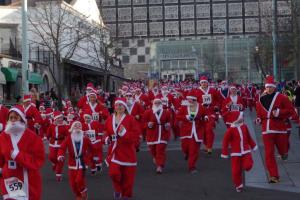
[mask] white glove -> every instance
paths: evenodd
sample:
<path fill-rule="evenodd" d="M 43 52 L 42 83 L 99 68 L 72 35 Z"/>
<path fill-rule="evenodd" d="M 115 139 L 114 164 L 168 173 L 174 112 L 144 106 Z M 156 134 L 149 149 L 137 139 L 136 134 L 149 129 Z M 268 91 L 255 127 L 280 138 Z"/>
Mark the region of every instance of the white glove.
<path fill-rule="evenodd" d="M 149 129 L 153 128 L 154 124 L 153 122 L 148 122 L 148 128 L 151 128 Z"/>
<path fill-rule="evenodd" d="M 64 156 L 60 156 L 57 158 L 59 162 L 63 162 L 64 160 Z"/>

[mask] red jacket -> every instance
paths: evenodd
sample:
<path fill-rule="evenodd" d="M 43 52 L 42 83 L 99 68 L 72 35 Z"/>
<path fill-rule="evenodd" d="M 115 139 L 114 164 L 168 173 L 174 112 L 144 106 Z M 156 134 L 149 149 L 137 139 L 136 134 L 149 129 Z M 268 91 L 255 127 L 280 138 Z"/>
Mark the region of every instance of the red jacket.
<path fill-rule="evenodd" d="M 134 102 L 132 106 L 129 110 L 128 113 L 135 118 L 139 125 L 140 131 L 141 133 L 143 126 L 142 118 L 145 111 L 143 106 L 139 103 L 138 102 Z"/>
<path fill-rule="evenodd" d="M 83 96 L 79 99 L 79 100 L 77 104 L 77 106 L 80 110 L 81 109 L 87 104 L 88 104 L 88 100 L 87 95 Z M 97 96 L 97 100 L 98 100 L 100 104 L 104 104 L 105 101 L 103 97 L 98 95 Z"/>
<path fill-rule="evenodd" d="M 66 139 L 62 144 L 58 152 L 58 159 L 61 157 L 65 157 L 65 154 L 67 150 L 68 152 L 68 168 L 72 170 L 85 169 L 85 167 L 88 163 L 89 161 L 90 155 L 92 155 L 93 150 L 92 145 L 89 139 L 90 138 L 84 137 L 82 134 L 82 137 L 80 141 L 81 145 L 80 146 L 79 152 L 78 153 L 75 146 L 75 142 L 71 134 Z"/>
<path fill-rule="evenodd" d="M 37 124 L 41 125 L 43 120 L 42 119 L 42 118 L 39 111 L 38 110 L 34 105 L 30 104 L 27 108 L 23 108 L 25 109 L 25 113 L 27 121 L 27 127 L 31 130 L 35 132 L 35 128 L 34 125 Z"/>
<path fill-rule="evenodd" d="M 292 104 L 287 97 L 283 95 L 278 92 L 277 91 L 270 106 L 269 110 L 266 110 L 260 101 L 261 101 L 262 96 L 260 99 L 256 104 L 256 106 L 257 118 L 261 120 L 262 128 L 262 134 L 277 133 L 287 133 L 287 127 L 285 123 L 286 119 L 287 119 L 291 116 L 293 108 L 294 109 Z M 278 115 L 277 117 L 273 115 L 273 111 L 278 109 L 279 111 Z"/>
<path fill-rule="evenodd" d="M 18 178 L 23 184 L 24 191 L 29 199 L 30 200 L 41 200 L 42 184 L 42 180 L 40 170 L 44 164 L 45 158 L 44 145 L 40 137 L 33 132 L 29 129 L 26 129 L 16 146 L 14 147 L 11 136 L 4 132 L 0 136 L 0 168 L 2 168 L 1 188 L 1 192 L 4 198 L 9 198 L 8 193 L 5 186 L 5 180 L 14 177 Z M 13 151 L 15 153 L 10 153 Z"/>
<path fill-rule="evenodd" d="M 255 87 L 251 86 L 253 87 L 245 87 L 245 98 L 252 100 L 254 99 L 256 95 L 256 91 Z"/>
<path fill-rule="evenodd" d="M 229 154 L 229 145 L 231 148 L 231 156 L 241 156 L 248 153 L 251 153 L 252 150 L 256 150 L 257 148 L 256 144 L 252 138 L 249 132 L 247 125 L 243 124 L 242 125 L 235 127 L 231 127 L 227 129 L 224 136 L 222 148 L 222 152 L 221 156 L 225 158 L 227 158 Z"/>
<path fill-rule="evenodd" d="M 63 142 L 67 137 L 69 134 L 69 126 L 65 125 L 60 125 L 58 126 L 54 124 L 51 124 L 48 129 L 47 133 L 47 137 L 49 141 L 49 147 L 59 148 Z"/>
<path fill-rule="evenodd" d="M 109 115 L 109 111 L 101 104 L 99 103 L 95 103 L 97 104 L 91 105 L 90 103 L 86 103 L 88 104 L 85 104 L 82 110 L 89 110 L 91 111 L 93 116 L 92 117 L 94 121 L 97 121 L 102 122 L 102 120 L 106 120 L 107 119 Z"/>
<path fill-rule="evenodd" d="M 161 110 L 160 114 L 158 116 L 157 113 L 154 114 L 152 109 L 149 109 L 145 111 L 143 118 L 144 123 L 144 127 L 146 130 L 146 140 L 148 145 L 158 144 L 163 143 L 167 144 L 170 138 L 170 131 L 171 127 L 170 126 L 172 122 L 171 117 L 171 112 L 166 109 Z M 150 121 L 151 123 L 152 121 L 153 125 L 151 128 L 149 125 Z M 168 128 L 167 129 L 166 124 L 170 124 Z"/>
<path fill-rule="evenodd" d="M 0 104 L 0 132 L 2 132 L 5 128 L 7 121 L 8 117 L 9 109 L 5 107 L 6 106 Z"/>
<path fill-rule="evenodd" d="M 194 138 L 196 142 L 202 142 L 203 138 L 203 130 L 204 132 L 203 124 L 205 115 L 206 117 L 205 109 L 199 104 L 198 103 L 194 118 L 194 120 L 189 120 L 189 117 L 191 114 L 189 106 L 182 106 L 176 116 L 177 120 L 182 122 L 180 128 L 180 138 L 183 139 L 190 138 L 188 139 Z"/>
<path fill-rule="evenodd" d="M 92 144 L 101 143 L 103 142 L 104 129 L 104 125 L 102 124 L 98 121 L 92 121 L 90 124 L 84 123 L 81 125 L 83 126 L 82 129 L 84 132 L 85 136 L 86 136 L 90 139 Z"/>
<path fill-rule="evenodd" d="M 105 125 L 105 140 L 107 144 L 110 140 L 106 161 L 107 166 L 112 162 L 124 166 L 137 166 L 136 149 L 136 145 L 139 139 L 139 135 L 140 135 L 138 126 L 136 120 L 130 115 L 124 114 L 116 128 L 115 113 L 106 120 Z M 121 132 L 119 127 L 124 127 L 125 132 Z"/>

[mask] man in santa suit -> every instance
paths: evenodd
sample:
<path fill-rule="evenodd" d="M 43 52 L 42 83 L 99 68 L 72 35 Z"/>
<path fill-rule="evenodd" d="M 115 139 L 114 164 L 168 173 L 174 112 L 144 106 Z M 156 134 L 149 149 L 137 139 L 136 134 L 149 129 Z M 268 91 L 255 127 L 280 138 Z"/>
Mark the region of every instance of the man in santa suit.
<path fill-rule="evenodd" d="M 232 124 L 228 121 L 231 117 L 232 112 L 237 111 L 244 111 L 245 108 L 243 98 L 237 95 L 237 88 L 235 85 L 231 85 L 229 89 L 230 93 L 229 97 L 226 98 L 223 102 L 221 112 L 224 122 L 228 128 Z"/>
<path fill-rule="evenodd" d="M 88 101 L 83 108 L 83 110 L 90 110 L 92 113 L 92 118 L 94 121 L 98 121 L 101 123 L 105 120 L 106 120 L 109 115 L 109 111 L 97 100 L 97 97 L 96 90 L 91 90 L 87 96 L 88 97 Z"/>
<path fill-rule="evenodd" d="M 231 114 L 231 121 L 230 119 L 231 126 L 227 130 L 224 136 L 222 148 L 222 152 L 221 157 L 224 158 L 229 158 L 229 146 L 231 149 L 231 162 L 232 178 L 237 192 L 241 192 L 243 188 L 243 181 L 242 179 L 244 170 L 248 171 L 252 169 L 253 163 L 251 152 L 258 148 L 256 145 L 249 132 L 247 125 L 243 123 L 243 112 L 237 111 L 233 111 Z"/>
<path fill-rule="evenodd" d="M 3 99 L 2 98 L 0 95 L 0 134 L 5 128 L 5 126 L 7 121 L 9 110 L 7 107 L 2 104 Z"/>
<path fill-rule="evenodd" d="M 176 116 L 177 120 L 181 122 L 180 128 L 180 132 L 181 146 L 182 150 L 185 155 L 185 158 L 188 162 L 188 168 L 190 173 L 197 173 L 196 167 L 196 163 L 198 159 L 199 155 L 200 146 L 203 141 L 203 132 L 204 120 L 208 120 L 208 117 L 206 115 L 206 111 L 202 105 L 197 102 L 197 96 L 195 91 L 191 91 L 186 98 L 187 98 L 188 102 L 188 106 L 182 106 Z"/>
<path fill-rule="evenodd" d="M 134 90 L 135 94 L 134 97 L 135 101 L 141 104 L 144 108 L 145 109 L 146 109 L 150 106 L 150 102 L 148 96 L 146 94 L 142 93 L 142 92 L 141 88 L 137 88 Z"/>
<path fill-rule="evenodd" d="M 143 117 L 144 123 L 146 130 L 146 139 L 149 150 L 153 158 L 153 161 L 156 166 L 156 173 L 161 174 L 166 161 L 166 152 L 167 144 L 170 138 L 170 133 L 172 120 L 170 111 L 166 109 L 163 109 L 162 101 L 159 97 L 153 100 L 153 105 L 151 109 L 146 110 Z"/>
<path fill-rule="evenodd" d="M 108 149 L 107 158 L 105 159 L 106 163 L 109 167 L 109 175 L 113 183 L 114 191 L 114 200 L 126 200 L 132 197 L 133 193 L 133 189 L 136 171 L 137 160 L 136 155 L 136 144 L 139 139 L 139 129 L 136 121 L 133 116 L 127 114 L 127 106 L 125 98 L 117 98 L 114 103 L 114 107 L 115 111 L 105 122 L 105 143 L 109 145 Z"/>
<path fill-rule="evenodd" d="M 64 162 L 66 152 L 68 152 L 69 183 L 73 192 L 76 197 L 76 200 L 87 200 L 88 196 L 87 191 L 86 177 L 85 176 L 86 166 L 89 161 L 89 157 L 93 154 L 93 148 L 89 138 L 84 136 L 82 129 L 82 125 L 80 121 L 74 121 L 71 126 L 69 130 L 71 134 L 65 139 L 60 148 L 58 153 L 57 160 L 62 163 Z"/>
<path fill-rule="evenodd" d="M 92 120 L 92 114 L 91 110 L 83 110 L 83 116 L 84 122 L 82 125 L 82 130 L 84 131 L 84 135 L 89 138 L 92 144 L 93 148 L 93 155 L 91 158 L 91 163 L 90 161 L 91 169 L 91 173 L 94 174 L 98 171 L 99 172 L 103 171 L 102 170 L 103 154 L 103 145 L 104 125 L 97 121 Z"/>
<path fill-rule="evenodd" d="M 155 84 L 151 90 L 150 89 L 148 93 L 148 97 L 150 101 L 150 106 L 152 102 L 157 95 L 158 97 L 159 91 L 157 84 L 156 86 Z"/>
<path fill-rule="evenodd" d="M 61 145 L 68 135 L 69 134 L 68 130 L 68 126 L 64 124 L 63 117 L 62 113 L 59 111 L 54 111 L 54 118 L 53 116 L 54 123 L 49 126 L 47 133 L 47 137 L 49 141 L 49 159 L 52 163 L 52 168 L 55 173 L 56 173 L 56 178 L 58 182 L 62 181 L 62 175 L 63 163 L 57 161 L 57 159 L 58 151 L 61 146 Z"/>
<path fill-rule="evenodd" d="M 216 112 L 219 110 L 219 97 L 218 92 L 214 89 L 210 87 L 209 88 L 208 78 L 204 76 L 203 75 L 200 79 L 200 88 L 195 90 L 197 97 L 198 101 L 206 110 L 209 120 L 205 121 L 204 126 L 204 135 L 203 140 L 206 147 L 206 151 L 208 155 L 211 155 L 214 141 L 214 137 L 215 135 L 213 131 L 215 127 L 215 125 L 217 118 Z"/>
<path fill-rule="evenodd" d="M 88 96 L 90 92 L 96 92 L 96 89 L 95 89 L 93 84 L 92 83 L 88 83 L 86 89 L 86 94 L 82 97 L 80 99 L 77 104 L 77 106 L 79 109 L 83 109 L 83 108 L 88 102 Z M 103 104 L 105 103 L 101 101 L 104 99 L 100 96 L 99 97 L 96 93 L 96 97 L 99 102 L 99 103 Z"/>
<path fill-rule="evenodd" d="M 143 124 L 142 117 L 145 111 L 144 107 L 138 102 L 134 99 L 132 93 L 128 92 L 127 91 L 126 98 L 126 102 L 128 110 L 128 114 L 132 115 L 138 123 L 139 127 L 140 138 L 145 138 L 146 131 L 145 130 L 143 126 Z M 137 150 L 139 150 L 140 140 L 139 140 L 136 146 L 137 146 Z"/>
<path fill-rule="evenodd" d="M 219 96 L 221 97 L 220 101 L 221 101 L 220 103 L 222 104 L 225 99 L 229 97 L 230 93 L 227 81 L 226 82 L 225 80 L 221 82 L 220 87 L 218 91 L 219 92 Z"/>
<path fill-rule="evenodd" d="M 22 106 L 18 105 L 9 110 L 8 120 L 4 131 L 0 136 L 0 158 L 1 178 L 0 180 L 1 192 L 3 199 L 30 200 L 40 200 L 42 191 L 42 178 L 40 172 L 45 160 L 45 154 L 43 142 L 39 136 L 26 127 L 26 118 L 24 110 Z"/>
<path fill-rule="evenodd" d="M 179 124 L 175 116 L 176 114 L 179 110 L 181 106 L 183 99 L 182 93 L 180 93 L 178 89 L 173 92 L 172 93 L 173 97 L 173 101 L 172 114 L 173 115 L 172 124 L 174 135 L 175 138 L 173 139 L 177 140 L 177 139 L 180 135 L 180 129 Z"/>
<path fill-rule="evenodd" d="M 73 107 L 69 107 L 67 112 L 65 114 L 64 118 L 66 118 L 66 120 L 65 124 L 70 126 L 72 123 L 72 122 L 77 120 L 77 114 L 74 109 Z"/>
<path fill-rule="evenodd" d="M 286 121 L 291 115 L 291 111 L 293 107 L 291 103 L 287 97 L 283 95 L 276 91 L 276 85 L 272 76 L 267 76 L 265 82 L 265 86 L 266 90 L 264 95 L 260 97 L 260 98 L 256 105 L 257 116 L 256 123 L 260 123 L 262 126 L 262 133 L 265 151 L 265 160 L 267 169 L 269 173 L 269 183 L 279 183 L 279 175 L 277 165 L 275 158 L 275 147 L 276 145 L 279 154 L 283 160 L 286 160 L 288 156 L 288 142 Z"/>
<path fill-rule="evenodd" d="M 247 101 L 247 105 L 249 108 L 251 112 L 252 110 L 252 109 L 255 105 L 255 101 L 256 91 L 255 87 L 252 86 L 252 83 L 248 83 L 247 87 L 245 87 L 245 97 Z"/>

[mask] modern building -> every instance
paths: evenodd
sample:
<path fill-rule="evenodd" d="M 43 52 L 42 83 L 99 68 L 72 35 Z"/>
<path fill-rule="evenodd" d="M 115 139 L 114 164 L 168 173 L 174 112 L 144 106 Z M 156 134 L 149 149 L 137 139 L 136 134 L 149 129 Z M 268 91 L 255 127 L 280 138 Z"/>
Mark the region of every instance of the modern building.
<path fill-rule="evenodd" d="M 103 19 L 120 48 L 118 52 L 125 69 L 125 75 L 129 78 L 140 79 L 144 74 L 144 77 L 170 77 L 175 78 L 174 74 L 180 74 L 176 79 L 200 72 L 209 73 L 213 77 L 224 79 L 227 67 L 229 75 L 233 71 L 243 73 L 245 78 L 253 80 L 259 72 L 255 66 L 252 54 L 255 48 L 255 39 L 259 34 L 270 31 L 272 0 L 98 0 Z M 284 0 L 277 0 L 277 13 L 279 28 L 280 31 L 290 31 L 291 10 L 289 4 Z M 219 73 L 215 74 L 211 74 L 215 70 L 207 69 L 215 63 L 209 63 L 203 58 L 204 53 L 210 53 L 211 50 L 218 50 L 216 53 L 220 59 L 215 67 L 219 68 Z M 186 61 L 182 61 L 183 58 L 174 56 L 173 51 L 180 52 L 180 48 L 189 49 L 184 53 L 189 55 Z M 167 60 L 163 57 L 167 54 L 173 55 L 171 68 Z M 231 57 L 244 57 L 244 60 L 239 59 L 239 62 L 231 63 Z M 186 67 L 190 70 L 179 70 L 174 66 L 179 66 L 180 69 Z M 192 46 L 193 43 L 197 43 L 198 47 Z M 163 47 L 165 53 L 160 53 Z M 247 52 L 240 51 L 241 48 Z M 207 43 L 206 47 L 202 46 Z"/>

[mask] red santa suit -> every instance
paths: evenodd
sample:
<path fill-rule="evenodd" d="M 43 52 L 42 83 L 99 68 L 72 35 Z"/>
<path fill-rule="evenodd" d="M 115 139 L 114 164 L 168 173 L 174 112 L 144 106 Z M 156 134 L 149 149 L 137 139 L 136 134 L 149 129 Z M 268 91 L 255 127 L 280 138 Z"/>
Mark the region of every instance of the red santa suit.
<path fill-rule="evenodd" d="M 84 137 L 83 133 L 77 135 L 77 133 L 73 133 L 66 138 L 66 139 L 62 144 L 59 150 L 57 159 L 61 162 L 64 158 L 67 151 L 68 153 L 69 183 L 74 194 L 81 199 L 82 196 L 87 193 L 87 187 L 85 175 L 86 166 L 89 161 L 89 158 L 93 151 L 92 145 L 88 137 Z M 73 125 L 81 122 L 75 121 L 71 124 L 70 133 L 74 129 Z"/>
<path fill-rule="evenodd" d="M 238 111 L 234 111 L 233 113 L 235 120 L 231 121 L 232 125 L 227 130 L 224 136 L 222 148 L 222 152 L 221 157 L 224 158 L 229 158 L 229 147 L 232 149 L 230 154 L 231 158 L 231 162 L 232 178 L 236 188 L 238 192 L 243 188 L 243 181 L 242 179 L 244 170 L 248 171 L 252 169 L 253 163 L 251 152 L 252 151 L 257 149 L 257 147 L 249 132 L 247 125 L 241 122 L 239 124 L 234 122 L 242 119 L 242 113 Z"/>
<path fill-rule="evenodd" d="M 4 105 L 0 104 L 0 134 L 5 128 L 8 117 L 9 110 Z"/>
<path fill-rule="evenodd" d="M 59 149 L 66 138 L 69 135 L 68 126 L 63 124 L 59 125 L 55 124 L 55 120 L 60 117 L 63 117 L 62 113 L 58 111 L 54 111 L 54 123 L 50 125 L 47 132 L 47 136 L 49 143 L 49 159 L 52 163 L 52 168 L 55 173 L 56 173 L 56 177 L 58 181 L 61 181 L 62 175 L 63 166 L 63 162 L 58 162 L 57 157 Z"/>
<path fill-rule="evenodd" d="M 188 168 L 190 172 L 191 172 L 196 169 L 196 163 L 198 159 L 200 146 L 203 141 L 204 123 L 204 119 L 206 115 L 206 110 L 198 103 L 197 103 L 195 112 L 191 112 L 190 107 L 191 106 L 182 106 L 177 114 L 177 119 L 181 122 L 180 129 L 181 148 L 188 162 Z M 188 96 L 186 97 L 191 98 L 198 99 L 196 98 L 198 97 L 190 95 L 192 96 Z"/>
<path fill-rule="evenodd" d="M 252 110 L 252 109 L 255 105 L 255 101 L 256 91 L 255 87 L 251 86 L 253 85 L 248 85 L 245 89 L 245 97 L 247 101 L 247 105 L 249 108 L 251 112 Z"/>
<path fill-rule="evenodd" d="M 93 119 L 90 123 L 84 122 L 82 125 L 82 130 L 84 131 L 84 135 L 89 138 L 93 147 L 93 155 L 91 158 L 91 168 L 92 174 L 96 172 L 98 167 L 98 171 L 101 171 L 102 167 L 103 155 L 103 143 L 104 129 L 104 125 L 102 124 L 98 121 L 93 121 Z M 88 110 L 84 110 L 84 115 L 82 116 L 88 116 L 92 119 L 92 114 L 93 113 Z"/>
<path fill-rule="evenodd" d="M 268 171 L 271 178 L 279 179 L 279 175 L 277 165 L 275 158 L 275 145 L 277 148 L 279 153 L 283 158 L 288 150 L 287 131 L 287 127 L 285 123 L 287 119 L 291 116 L 291 111 L 293 107 L 291 103 L 287 97 L 277 92 L 272 93 L 274 94 L 266 94 L 260 97 L 260 101 L 256 103 L 257 118 L 257 122 L 262 124 L 262 129 L 263 139 L 265 151 L 265 160 Z M 274 81 L 272 76 L 267 77 L 265 86 L 271 86 L 276 88 Z"/>
<path fill-rule="evenodd" d="M 140 138 L 141 138 L 146 135 L 142 135 L 147 132 L 144 131 L 144 130 L 142 118 L 145 111 L 143 106 L 138 102 L 134 101 L 132 105 L 130 107 L 127 103 L 128 109 L 128 113 L 132 116 L 134 117 L 137 122 L 139 126 L 139 128 Z M 140 141 L 141 140 L 139 140 L 137 144 L 137 148 L 139 149 Z"/>
<path fill-rule="evenodd" d="M 165 109 L 153 110 L 154 109 L 150 109 L 146 110 L 143 117 L 144 123 L 144 125 L 146 129 L 146 139 L 149 150 L 157 167 L 159 167 L 163 168 L 165 164 L 166 160 L 166 152 L 167 144 L 170 138 L 171 120 L 171 114 L 169 110 Z M 162 101 L 159 99 L 154 99 L 154 103 L 156 101 Z M 158 171 L 159 174 L 162 171 Z"/>
<path fill-rule="evenodd" d="M 87 102 L 87 103 L 83 108 L 82 110 L 90 110 L 88 111 L 92 112 L 92 119 L 95 121 L 99 121 L 101 124 L 103 120 L 106 120 L 109 115 L 109 112 L 102 104 L 98 103 L 92 104 L 89 102 Z"/>
<path fill-rule="evenodd" d="M 136 120 L 130 115 L 124 114 L 118 122 L 116 120 L 115 114 L 114 114 L 108 118 L 105 123 L 105 140 L 108 145 L 109 143 L 107 158 L 105 159 L 106 163 L 109 167 L 109 175 L 112 180 L 116 196 L 121 196 L 125 198 L 129 198 L 132 197 L 134 181 L 135 178 L 137 161 L 136 154 L 136 144 L 140 134 Z M 126 107 L 126 98 L 117 98 L 114 104 L 121 103 Z"/>
<path fill-rule="evenodd" d="M 26 108 L 24 107 L 26 117 L 27 121 L 27 127 L 31 130 L 35 132 L 39 135 L 39 129 L 42 122 L 43 121 L 41 116 L 37 108 L 32 104 L 31 104 L 26 107 Z M 29 100 L 24 97 L 25 102 L 26 101 L 30 101 Z"/>
<path fill-rule="evenodd" d="M 145 109 L 149 108 L 149 107 L 151 104 L 150 100 L 147 95 L 142 93 L 140 88 L 135 89 L 140 91 L 140 93 L 139 94 L 135 94 L 134 97 L 135 101 L 140 103 L 143 107 Z"/>
<path fill-rule="evenodd" d="M 18 199 L 39 200 L 41 199 L 42 185 L 42 180 L 40 172 L 45 160 L 45 155 L 44 146 L 41 138 L 29 129 L 27 128 L 23 133 L 19 133 L 15 136 L 13 133 L 9 133 L 5 131 L 0 135 L 0 167 L 2 172 L 2 176 L 0 180 L 1 190 L 4 199 Z M 9 110 L 18 113 L 25 122 L 26 122 L 24 111 L 22 106 L 17 106 Z"/>

